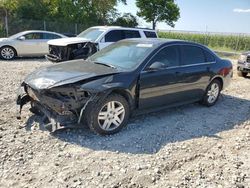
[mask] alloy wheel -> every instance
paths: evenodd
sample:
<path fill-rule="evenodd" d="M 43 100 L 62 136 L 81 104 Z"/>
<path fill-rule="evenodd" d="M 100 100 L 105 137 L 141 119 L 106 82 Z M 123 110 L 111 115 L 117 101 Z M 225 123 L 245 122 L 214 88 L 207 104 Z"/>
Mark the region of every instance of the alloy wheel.
<path fill-rule="evenodd" d="M 219 85 L 215 82 L 211 85 L 211 86 L 207 93 L 208 99 L 207 99 L 210 104 L 215 102 L 217 99 L 219 95 L 220 89 Z"/>
<path fill-rule="evenodd" d="M 14 50 L 12 48 L 6 47 L 1 50 L 1 55 L 4 59 L 9 60 L 13 58 L 14 58 L 15 54 Z"/>
<path fill-rule="evenodd" d="M 103 106 L 99 112 L 98 117 L 98 121 L 100 128 L 106 131 L 111 131 L 119 127 L 122 123 L 124 119 L 125 115 L 125 109 L 123 105 L 120 102 L 116 101 L 110 101 Z"/>

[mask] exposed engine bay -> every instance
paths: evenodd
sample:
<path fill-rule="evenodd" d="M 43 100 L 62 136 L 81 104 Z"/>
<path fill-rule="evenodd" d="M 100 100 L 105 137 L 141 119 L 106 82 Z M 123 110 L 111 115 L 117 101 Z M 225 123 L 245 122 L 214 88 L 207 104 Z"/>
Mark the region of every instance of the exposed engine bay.
<path fill-rule="evenodd" d="M 49 45 L 49 54 L 45 56 L 48 60 L 57 63 L 55 62 L 59 62 L 77 59 L 85 59 L 87 58 L 98 51 L 98 45 L 95 43 L 89 41 L 87 42 L 83 42 L 79 43 L 69 44 L 67 46 L 63 46 Z"/>

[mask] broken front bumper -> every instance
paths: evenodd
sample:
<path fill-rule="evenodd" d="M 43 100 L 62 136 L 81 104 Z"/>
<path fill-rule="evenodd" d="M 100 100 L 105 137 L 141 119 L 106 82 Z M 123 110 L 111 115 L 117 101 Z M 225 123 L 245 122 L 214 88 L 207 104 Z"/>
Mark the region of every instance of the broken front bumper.
<path fill-rule="evenodd" d="M 239 61 L 237 66 L 237 70 L 240 71 L 250 73 L 250 63 L 248 62 L 241 62 Z"/>
<path fill-rule="evenodd" d="M 79 118 L 83 118 L 82 117 L 78 117 L 73 113 L 69 113 L 59 114 L 47 106 L 43 104 L 41 104 L 39 100 L 34 93 L 26 91 L 25 90 L 23 86 L 19 89 L 16 102 L 17 108 L 17 114 L 16 118 L 21 119 L 21 113 L 23 106 L 27 104 L 28 103 L 32 103 L 32 108 L 36 108 L 39 112 L 39 114 L 43 115 L 44 125 L 46 129 L 52 132 L 57 131 L 55 130 L 66 128 L 71 128 L 78 127 L 78 122 L 80 122 Z"/>
<path fill-rule="evenodd" d="M 54 63 L 57 63 L 63 61 L 63 60 L 55 55 L 49 54 L 44 56 L 46 57 L 45 58 L 50 61 Z"/>

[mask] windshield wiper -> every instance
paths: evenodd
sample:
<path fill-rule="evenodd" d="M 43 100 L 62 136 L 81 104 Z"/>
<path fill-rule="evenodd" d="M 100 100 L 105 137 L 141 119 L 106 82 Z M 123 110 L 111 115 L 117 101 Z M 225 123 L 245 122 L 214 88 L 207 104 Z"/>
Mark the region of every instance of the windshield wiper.
<path fill-rule="evenodd" d="M 93 63 L 102 65 L 116 69 L 118 69 L 114 66 L 109 64 L 99 62 L 95 62 Z"/>

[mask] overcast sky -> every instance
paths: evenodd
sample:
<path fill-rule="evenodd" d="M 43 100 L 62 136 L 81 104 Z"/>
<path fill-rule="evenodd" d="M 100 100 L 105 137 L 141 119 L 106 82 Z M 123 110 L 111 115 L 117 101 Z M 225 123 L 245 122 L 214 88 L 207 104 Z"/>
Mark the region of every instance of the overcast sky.
<path fill-rule="evenodd" d="M 250 0 L 188 0 L 176 0 L 176 2 L 180 8 L 180 19 L 176 23 L 175 30 L 201 31 L 222 32 L 250 33 Z M 119 4 L 117 8 L 121 12 L 129 12 L 136 15 L 137 9 L 135 4 L 135 0 L 127 0 L 127 5 Z M 161 23 L 157 25 L 157 29 L 173 29 L 165 24 Z M 139 19 L 140 26 L 147 27 L 151 27 L 151 24 Z"/>

